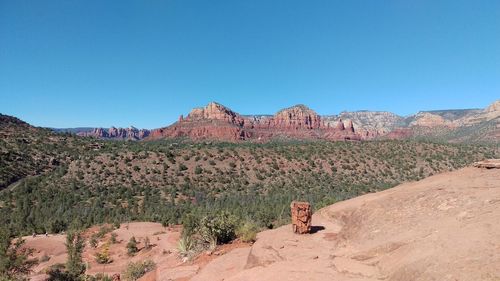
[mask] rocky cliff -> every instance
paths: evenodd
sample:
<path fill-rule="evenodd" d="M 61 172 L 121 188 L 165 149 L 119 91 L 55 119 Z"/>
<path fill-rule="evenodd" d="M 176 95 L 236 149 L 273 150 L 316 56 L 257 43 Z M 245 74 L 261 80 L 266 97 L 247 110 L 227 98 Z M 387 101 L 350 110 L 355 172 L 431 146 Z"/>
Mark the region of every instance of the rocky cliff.
<path fill-rule="evenodd" d="M 146 129 L 138 129 L 134 127 L 122 128 L 118 128 L 113 127 L 109 128 L 94 128 L 90 130 L 77 132 L 76 134 L 80 136 L 85 136 L 98 138 L 105 139 L 113 139 L 134 140 L 140 140 L 145 138 L 149 136 L 150 131 Z"/>
<path fill-rule="evenodd" d="M 304 105 L 298 105 L 281 110 L 274 115 L 270 116 L 243 116 L 220 104 L 213 102 L 204 107 L 194 109 L 184 118 L 182 115 L 177 122 L 170 126 L 158 129 L 152 131 L 149 139 L 153 139 L 177 137 L 185 137 L 197 140 L 206 139 L 214 139 L 228 141 L 248 140 L 263 141 L 278 138 L 305 139 L 350 140 L 359 140 L 363 137 L 356 133 L 351 122 L 346 126 L 342 125 L 331 126 L 323 121 L 320 115 Z"/>
<path fill-rule="evenodd" d="M 311 109 L 304 105 L 298 105 L 283 109 L 272 115 L 242 115 L 216 102 L 211 102 L 207 106 L 193 109 L 187 116 L 181 115 L 177 122 L 169 126 L 152 130 L 129 128 L 89 128 L 53 129 L 59 132 L 69 132 L 84 136 L 89 136 L 106 139 L 121 139 L 132 140 L 174 138 L 188 138 L 196 140 L 210 139 L 226 141 L 238 141 L 242 140 L 257 141 L 267 141 L 273 139 L 314 139 L 337 140 L 366 140 L 382 138 L 387 139 L 428 138 L 457 142 L 483 141 L 488 142 L 498 142 L 500 138 L 500 101 L 496 101 L 484 109 L 469 109 L 422 111 L 410 116 L 403 117 L 390 112 L 378 111 L 367 111 L 343 112 L 338 115 L 329 115 L 321 116 Z"/>

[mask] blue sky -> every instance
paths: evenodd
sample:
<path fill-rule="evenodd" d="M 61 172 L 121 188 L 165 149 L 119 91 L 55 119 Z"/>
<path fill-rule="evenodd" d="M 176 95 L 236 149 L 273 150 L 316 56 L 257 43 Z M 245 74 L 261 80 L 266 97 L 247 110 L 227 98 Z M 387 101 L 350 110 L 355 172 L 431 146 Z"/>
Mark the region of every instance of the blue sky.
<path fill-rule="evenodd" d="M 500 97 L 500 1 L 424 0 L 381 1 L 351 0 L 347 1 L 243 0 L 193 0 L 133 1 L 79 0 L 51 1 L 0 0 L 0 112 L 17 116 L 35 125 L 57 127 L 100 126 L 130 126 L 153 128 L 167 125 L 193 108 L 215 100 L 242 114 L 259 113 L 274 113 L 284 107 L 302 102 L 321 114 L 335 114 L 345 110 L 388 110 L 404 115 L 421 110 L 484 107 Z"/>

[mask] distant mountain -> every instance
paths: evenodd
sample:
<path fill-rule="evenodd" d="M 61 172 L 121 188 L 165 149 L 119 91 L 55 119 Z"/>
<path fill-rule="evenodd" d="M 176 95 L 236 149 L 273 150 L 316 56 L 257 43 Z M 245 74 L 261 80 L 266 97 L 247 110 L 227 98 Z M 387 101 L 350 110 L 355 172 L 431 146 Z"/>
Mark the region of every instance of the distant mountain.
<path fill-rule="evenodd" d="M 400 116 L 391 112 L 366 110 L 350 112 L 342 112 L 337 115 L 321 115 L 304 105 L 298 105 L 280 110 L 274 115 L 261 114 L 257 115 L 242 115 L 221 104 L 213 102 L 204 107 L 193 109 L 185 118 L 182 114 L 177 121 L 169 126 L 151 130 L 132 127 L 126 128 L 92 128 L 86 127 L 78 128 L 52 129 L 57 132 L 67 132 L 81 136 L 88 136 L 103 139 L 134 140 L 151 140 L 165 138 L 189 138 L 194 140 L 251 141 L 267 141 L 273 139 L 299 139 L 312 140 L 316 139 L 333 140 L 367 140 L 381 138 L 399 139 L 412 138 L 423 138 L 454 142 L 498 142 L 500 138 L 500 99 L 484 109 L 461 109 L 422 111 L 410 116 Z"/>
<path fill-rule="evenodd" d="M 346 127 L 341 121 L 337 122 L 336 126 L 331 126 L 323 121 L 320 115 L 304 105 L 297 105 L 279 111 L 273 116 L 266 115 L 254 116 L 243 116 L 220 104 L 213 102 L 204 107 L 193 109 L 185 118 L 181 115 L 178 121 L 170 126 L 158 129 L 152 131 L 149 139 L 172 138 L 184 137 L 197 140 L 212 139 L 228 141 L 238 141 L 242 140 L 259 141 L 267 141 L 273 139 L 301 139 L 350 140 L 361 140 L 362 136 L 355 132 L 351 122 Z"/>
<path fill-rule="evenodd" d="M 86 133 L 93 131 L 96 128 L 90 127 L 77 127 L 75 128 L 49 128 L 52 130 L 58 133 L 67 133 L 79 135 L 79 134 Z"/>
<path fill-rule="evenodd" d="M 362 110 L 364 111 L 347 112 L 343 112 L 338 115 L 327 115 L 322 118 L 329 124 L 333 125 L 340 120 L 351 121 L 356 131 L 373 136 L 374 137 L 382 136 L 399 127 L 404 126 L 404 118 L 393 113 L 384 111 L 372 111 Z"/>
<path fill-rule="evenodd" d="M 392 139 L 413 138 L 422 138 L 453 142 L 500 142 L 500 101 L 496 101 L 488 107 L 484 109 L 458 109 L 444 110 L 422 111 L 410 116 L 403 117 L 390 112 L 367 111 L 343 112 L 338 115 L 333 115 L 323 116 L 324 121 L 334 123 L 339 120 L 350 121 L 352 122 L 356 131 L 362 135 L 369 136 L 373 138 L 388 138 Z"/>
<path fill-rule="evenodd" d="M 440 110 L 436 111 L 423 111 L 416 114 L 405 119 L 406 127 L 411 129 L 413 137 L 418 138 L 428 138 L 454 142 L 500 142 L 500 100 L 493 103 L 485 109 Z"/>
<path fill-rule="evenodd" d="M 149 136 L 151 130 L 143 129 L 138 129 L 132 126 L 127 128 L 117 128 L 113 127 L 109 128 L 94 128 L 90 127 L 72 128 L 53 128 L 52 130 L 58 133 L 69 133 L 74 134 L 80 136 L 84 136 L 97 138 L 102 139 L 132 140 L 141 140 Z"/>
<path fill-rule="evenodd" d="M 144 129 L 138 129 L 132 126 L 127 128 L 117 128 L 113 127 L 109 128 L 94 128 L 93 130 L 86 132 L 81 132 L 77 135 L 83 136 L 87 136 L 99 138 L 104 139 L 111 139 L 134 140 L 142 140 L 150 135 L 150 130 Z"/>

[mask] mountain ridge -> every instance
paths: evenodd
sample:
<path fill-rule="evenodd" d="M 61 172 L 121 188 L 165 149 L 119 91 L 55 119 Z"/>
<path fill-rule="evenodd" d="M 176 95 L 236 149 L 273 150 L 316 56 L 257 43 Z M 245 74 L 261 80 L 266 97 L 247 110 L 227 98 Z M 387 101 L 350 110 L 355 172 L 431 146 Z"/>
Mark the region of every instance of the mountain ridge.
<path fill-rule="evenodd" d="M 178 121 L 165 127 L 153 129 L 119 128 L 78 128 L 52 129 L 57 132 L 70 132 L 82 136 L 87 136 L 105 139 L 136 140 L 158 139 L 164 137 L 187 137 L 195 140 L 210 139 L 229 141 L 254 140 L 269 140 L 275 138 L 319 139 L 331 140 L 354 139 L 367 140 L 381 138 L 410 138 L 429 137 L 444 138 L 448 141 L 459 141 L 463 139 L 470 141 L 474 141 L 476 137 L 469 135 L 457 137 L 451 135 L 462 132 L 473 131 L 475 127 L 488 127 L 491 132 L 485 132 L 484 136 L 478 138 L 482 141 L 498 141 L 497 137 L 500 131 L 498 118 L 500 117 L 500 99 L 485 108 L 428 110 L 424 110 L 408 116 L 402 116 L 389 111 L 372 111 L 368 110 L 348 111 L 343 111 L 338 114 L 326 115 L 320 115 L 304 104 L 299 104 L 279 110 L 273 115 L 269 114 L 240 114 L 217 102 L 211 102 L 204 107 L 196 107 L 185 117 L 181 114 Z M 350 135 L 340 130 L 343 126 L 349 128 Z M 489 121 L 490 125 L 485 126 Z"/>

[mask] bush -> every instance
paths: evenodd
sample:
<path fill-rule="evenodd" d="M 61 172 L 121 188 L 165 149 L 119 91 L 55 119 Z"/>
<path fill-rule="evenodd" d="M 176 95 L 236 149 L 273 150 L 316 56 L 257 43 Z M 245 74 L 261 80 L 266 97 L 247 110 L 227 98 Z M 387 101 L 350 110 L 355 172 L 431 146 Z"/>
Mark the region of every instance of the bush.
<path fill-rule="evenodd" d="M 138 252 L 139 251 L 137 246 L 137 242 L 134 236 L 132 236 L 126 246 L 128 255 L 132 256 Z"/>
<path fill-rule="evenodd" d="M 259 230 L 259 227 L 255 223 L 251 221 L 247 221 L 237 229 L 236 233 L 239 238 L 244 242 L 254 242 L 256 241 L 256 237 Z"/>
<path fill-rule="evenodd" d="M 194 244 L 191 236 L 184 235 L 183 234 L 178 243 L 178 247 L 179 255 L 183 257 L 186 257 L 190 256 L 193 251 L 194 247 Z"/>
<path fill-rule="evenodd" d="M 50 260 L 50 256 L 49 256 L 45 254 L 45 255 L 42 256 L 39 260 L 40 263 L 46 262 Z"/>
<path fill-rule="evenodd" d="M 155 269 L 156 265 L 153 261 L 149 260 L 145 260 L 147 261 L 134 263 L 129 263 L 123 275 L 125 279 L 126 280 L 133 281 L 137 280 L 144 275 L 149 272 Z"/>
<path fill-rule="evenodd" d="M 117 234 L 115 233 L 111 233 L 110 241 L 112 244 L 116 244 L 118 242 L 117 239 Z"/>
<path fill-rule="evenodd" d="M 202 218 L 200 222 L 200 234 L 206 242 L 213 243 L 215 239 L 215 244 L 224 244 L 229 242 L 233 240 L 236 236 L 235 230 L 237 221 L 237 217 L 231 214 L 226 211 L 222 211 L 214 215 L 208 215 Z"/>
<path fill-rule="evenodd" d="M 97 263 L 102 264 L 108 264 L 112 262 L 112 259 L 110 258 L 109 251 L 109 245 L 107 242 L 103 247 L 101 251 L 98 253 L 96 255 L 95 259 Z"/>
<path fill-rule="evenodd" d="M 146 237 L 144 241 L 144 249 L 147 250 L 151 249 L 153 246 L 150 241 L 149 237 Z"/>
<path fill-rule="evenodd" d="M 93 248 L 97 248 L 98 242 L 98 240 L 95 234 L 93 235 L 92 235 L 89 241 L 90 246 Z"/>
<path fill-rule="evenodd" d="M 199 175 L 197 174 L 202 174 L 203 172 L 203 168 L 200 166 L 196 166 L 195 169 L 195 174 Z"/>

